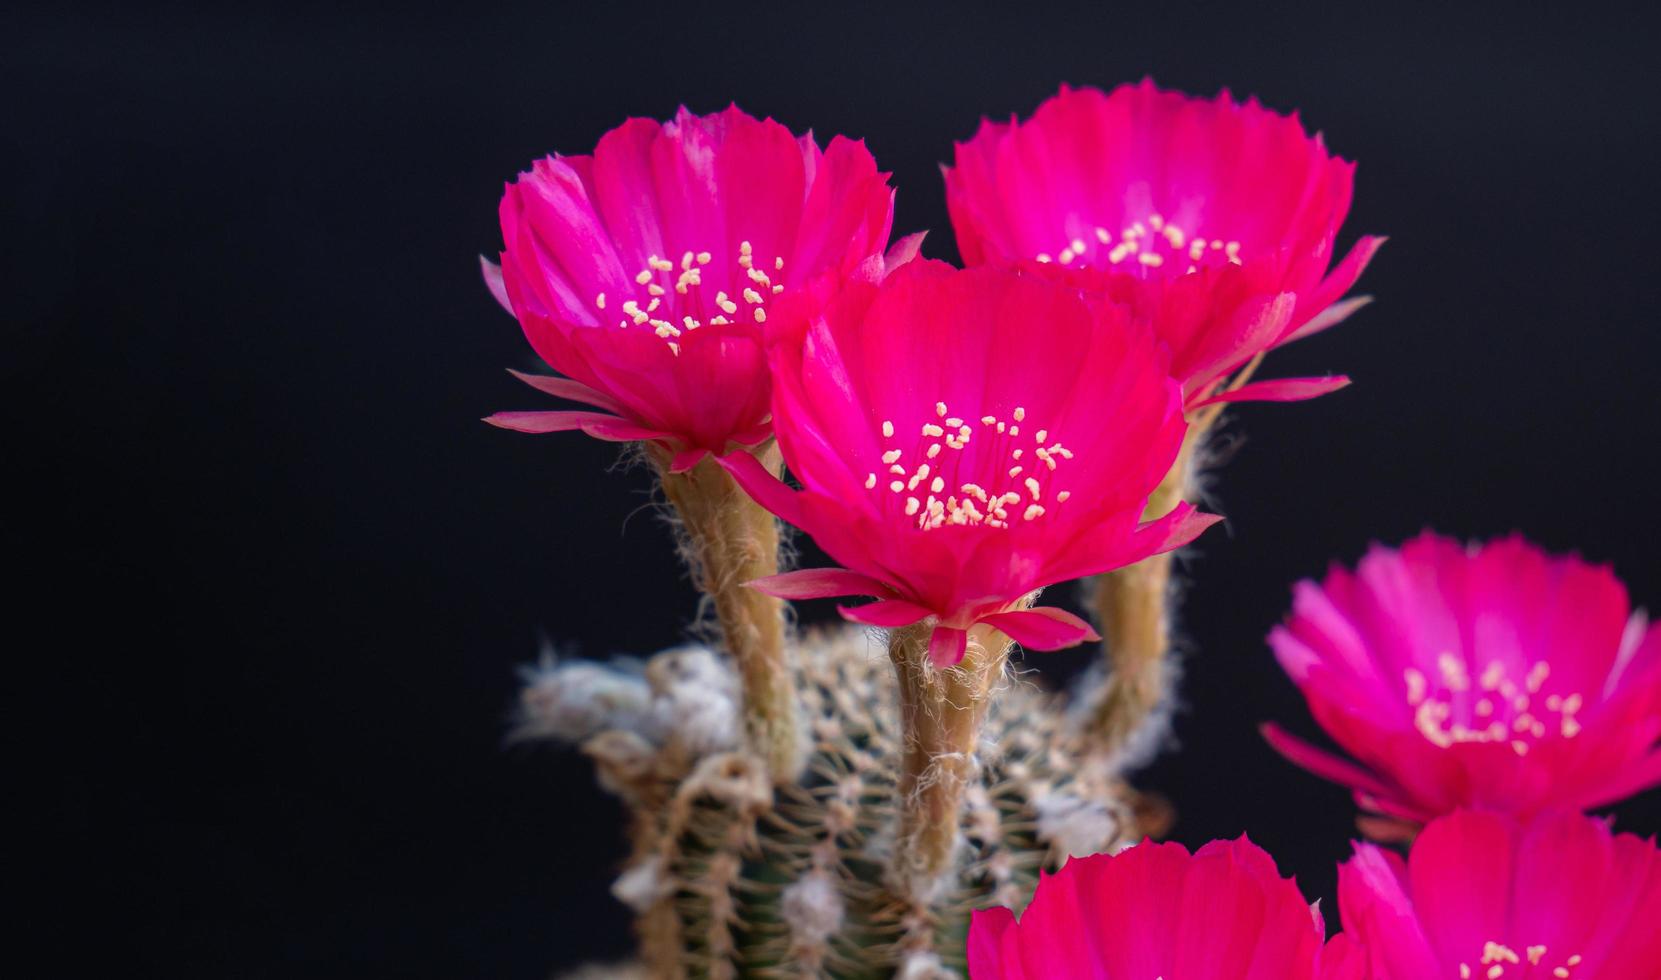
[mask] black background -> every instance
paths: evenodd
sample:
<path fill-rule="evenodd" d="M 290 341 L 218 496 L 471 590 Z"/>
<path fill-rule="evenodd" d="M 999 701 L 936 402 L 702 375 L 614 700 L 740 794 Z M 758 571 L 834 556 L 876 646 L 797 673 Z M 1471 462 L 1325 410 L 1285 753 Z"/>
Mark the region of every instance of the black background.
<path fill-rule="evenodd" d="M 694 602 L 647 502 L 645 473 L 608 471 L 616 448 L 575 435 L 530 437 L 484 427 L 482 414 L 543 405 L 501 370 L 538 365 L 478 279 L 476 255 L 500 247 L 494 212 L 502 183 L 545 152 L 583 152 L 624 117 L 739 104 L 802 129 L 864 137 L 899 189 L 896 233 L 931 227 L 926 254 L 955 259 L 937 166 L 985 114 L 1027 113 L 1062 81 L 1106 86 L 1152 73 L 1162 84 L 1208 95 L 1223 85 L 1302 115 L 1361 169 L 1343 246 L 1365 231 L 1393 236 L 1361 283 L 1379 302 L 1339 329 L 1271 357 L 1273 376 L 1347 371 L 1356 385 L 1316 404 L 1244 408 L 1228 429 L 1242 440 L 1213 501 L 1230 521 L 1199 547 L 1184 619 L 1192 647 L 1178 749 L 1141 777 L 1177 802 L 1183 843 L 1248 832 L 1332 912 L 1333 865 L 1349 848 L 1348 796 L 1273 757 L 1253 728 L 1271 717 L 1311 735 L 1301 703 L 1260 639 L 1286 609 L 1291 581 L 1428 526 L 1469 537 L 1519 531 L 1615 566 L 1639 603 L 1661 604 L 1655 530 L 1658 203 L 1653 23 L 1583 4 L 1446 5 L 1428 18 L 1365 3 L 1274 10 L 1184 4 L 685 6 L 313 7 L 11 10 L 0 19 L 6 293 L 7 473 L 22 498 L 7 519 L 21 637 L 14 664 L 50 668 L 13 684 L 42 716 L 14 747 L 52 778 L 27 798 L 69 842 L 33 847 L 55 870 L 34 904 L 67 975 L 94 953 L 117 953 L 126 975 L 528 977 L 628 949 L 626 914 L 605 892 L 622 852 L 618 809 L 571 753 L 503 746 L 518 664 L 534 658 L 539 630 L 573 653 L 647 652 L 677 642 Z M 1624 827 L 1661 831 L 1655 794 L 1620 810 Z M 1085 661 L 1078 652 L 1031 659 L 1063 675 Z"/>

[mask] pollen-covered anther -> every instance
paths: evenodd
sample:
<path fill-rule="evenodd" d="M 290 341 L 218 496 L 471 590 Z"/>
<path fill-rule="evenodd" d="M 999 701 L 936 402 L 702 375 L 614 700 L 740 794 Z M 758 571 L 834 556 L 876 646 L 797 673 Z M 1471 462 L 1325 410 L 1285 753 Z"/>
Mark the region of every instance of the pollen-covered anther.
<path fill-rule="evenodd" d="M 1118 244 L 1113 244 L 1114 236 L 1105 227 L 1095 226 L 1093 230 L 1094 243 L 1083 237 L 1070 237 L 1057 255 L 1042 251 L 1035 256 L 1039 262 L 1057 261 L 1064 265 L 1080 262 L 1087 264 L 1118 265 L 1134 259 L 1136 265 L 1149 270 L 1163 268 L 1168 262 L 1179 261 L 1185 272 L 1196 272 L 1209 251 L 1222 252 L 1217 258 L 1232 264 L 1242 264 L 1239 241 L 1207 240 L 1154 213 L 1123 227 Z"/>
<path fill-rule="evenodd" d="M 1504 662 L 1491 660 L 1477 677 L 1477 689 L 1484 692 L 1472 700 L 1470 678 L 1464 659 L 1448 651 L 1437 656 L 1436 671 L 1442 685 L 1433 693 L 1427 674 L 1410 666 L 1403 670 L 1407 706 L 1414 708 L 1414 727 L 1428 740 L 1442 748 L 1464 742 L 1505 742 L 1520 756 L 1526 756 L 1533 744 L 1555 732 L 1565 738 L 1574 738 L 1582 729 L 1575 716 L 1585 701 L 1578 692 L 1566 696 L 1551 692 L 1543 698 L 1544 710 L 1511 680 Z M 1537 692 L 1550 674 L 1549 665 L 1540 660 L 1531 667 L 1524 684 Z M 1547 723 L 1551 714 L 1557 715 L 1555 726 Z"/>
<path fill-rule="evenodd" d="M 686 250 L 681 253 L 678 264 L 654 255 L 648 257 L 647 265 L 634 276 L 635 285 L 644 286 L 648 304 L 642 309 L 638 300 L 630 299 L 623 304 L 623 310 L 632 320 L 619 321 L 620 328 L 651 322 L 655 329 L 658 321 L 652 318 L 667 299 L 681 308 L 665 310 L 665 316 L 672 320 L 677 316 L 687 330 L 705 325 L 724 326 L 734 322 L 728 318 L 739 314 L 739 304 L 724 290 L 717 291 L 712 301 L 696 298 L 706 268 L 714 259 L 708 250 Z M 741 296 L 752 306 L 751 319 L 758 324 L 766 321 L 765 305 L 768 297 L 783 292 L 785 287 L 752 267 L 753 252 L 745 241 L 741 246 L 737 261 L 746 271 L 746 277 L 762 288 L 745 286 Z M 663 283 L 655 280 L 659 273 L 677 273 L 671 289 Z M 603 310 L 606 305 L 606 294 L 602 293 L 596 297 L 596 307 Z M 658 336 L 668 339 L 676 335 L 657 329 Z M 774 269 L 783 269 L 782 259 L 774 258 Z M 673 352 L 679 354 L 678 345 L 671 344 Z M 707 309 L 710 302 L 720 313 Z"/>
<path fill-rule="evenodd" d="M 922 423 L 918 430 L 922 440 L 913 448 L 894 447 L 883 450 L 879 458 L 896 479 L 889 486 L 894 493 L 908 493 L 903 505 L 905 514 L 922 531 L 948 525 L 1008 528 L 1013 520 L 1031 521 L 1043 516 L 1047 509 L 1040 503 L 1048 492 L 1053 503 L 1067 501 L 1070 492 L 1046 487 L 1062 450 L 1059 441 L 1047 448 L 1041 445 L 1033 451 L 1047 465 L 1031 475 L 1019 462 L 1025 450 L 1006 443 L 999 435 L 1019 436 L 1019 427 L 1000 421 L 995 413 L 979 416 L 981 424 L 998 428 L 989 445 L 969 452 L 974 428 L 963 418 L 952 414 L 944 400 L 933 403 L 933 416 L 945 425 L 932 421 Z M 892 439 L 895 431 L 892 421 L 882 422 L 883 438 Z M 1026 419 L 1025 407 L 1018 407 L 1010 414 L 1017 419 Z M 957 487 L 959 494 L 940 499 L 949 485 Z M 866 490 L 875 489 L 875 473 L 865 480 Z M 942 448 L 949 448 L 959 455 L 944 457 Z M 1050 438 L 1048 430 L 1037 430 L 1042 439 Z M 916 462 L 907 465 L 908 455 Z"/>

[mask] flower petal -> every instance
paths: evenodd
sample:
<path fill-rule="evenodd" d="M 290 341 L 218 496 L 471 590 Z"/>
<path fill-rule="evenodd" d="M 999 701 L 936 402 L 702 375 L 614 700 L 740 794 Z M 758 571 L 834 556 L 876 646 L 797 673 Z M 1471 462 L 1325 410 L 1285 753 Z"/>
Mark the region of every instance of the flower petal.
<path fill-rule="evenodd" d="M 1053 607 L 1036 607 L 1031 609 L 1000 613 L 982 617 L 980 622 L 1000 630 L 1025 648 L 1035 650 L 1057 650 L 1088 641 L 1097 641 L 1101 638 L 1088 622 L 1065 610 Z"/>
<path fill-rule="evenodd" d="M 744 584 L 780 599 L 794 600 L 852 596 L 875 596 L 881 598 L 890 598 L 895 594 L 892 589 L 874 578 L 843 568 L 819 568 L 798 570 L 753 580 Z"/>
<path fill-rule="evenodd" d="M 1357 307 L 1353 307 L 1336 318 L 1323 320 L 1322 314 L 1331 309 L 1356 281 L 1379 248 L 1387 241 L 1387 236 L 1365 236 L 1356 243 L 1345 257 L 1304 300 L 1306 307 L 1322 311 L 1293 332 L 1284 342 L 1303 338 L 1339 322 Z"/>
<path fill-rule="evenodd" d="M 544 412 L 504 412 L 496 413 L 484 419 L 489 424 L 519 432 L 538 434 L 561 431 L 580 430 L 594 437 L 609 441 L 641 441 L 667 438 L 666 433 L 640 426 L 615 416 L 594 412 L 572 411 L 548 411 Z"/>
<path fill-rule="evenodd" d="M 920 250 L 928 232 L 922 231 L 905 236 L 898 240 L 888 249 L 883 258 L 884 273 L 891 273 L 900 266 L 920 257 Z"/>
<path fill-rule="evenodd" d="M 1350 379 L 1342 374 L 1323 377 L 1292 378 L 1258 381 L 1202 399 L 1189 405 L 1190 410 L 1212 404 L 1256 401 L 1275 401 L 1280 402 L 1308 400 L 1336 391 L 1350 384 Z"/>
<path fill-rule="evenodd" d="M 751 452 L 738 450 L 719 457 L 718 461 L 734 478 L 750 497 L 763 507 L 790 525 L 800 527 L 803 519 L 798 494 L 766 469 Z"/>
<path fill-rule="evenodd" d="M 966 952 L 970 976 L 976 980 L 1027 980 L 1027 973 L 1017 955 L 1005 955 L 1006 948 L 1015 945 L 1005 939 L 1013 940 L 1017 932 L 1017 923 L 1014 913 L 1004 906 L 975 910 L 971 914 L 971 921 Z"/>
<path fill-rule="evenodd" d="M 670 473 L 683 473 L 693 468 L 710 452 L 706 449 L 701 447 L 693 447 L 677 451 L 672 458 L 669 468 Z"/>
<path fill-rule="evenodd" d="M 1360 309 L 1374 301 L 1371 295 L 1361 295 L 1333 303 L 1295 331 L 1291 339 L 1297 339 L 1311 335 L 1342 323 Z"/>
<path fill-rule="evenodd" d="M 962 660 L 967 648 L 967 630 L 942 626 L 936 626 L 931 634 L 928 651 L 928 656 L 936 667 L 944 668 L 955 665 Z"/>
<path fill-rule="evenodd" d="M 1291 735 L 1273 723 L 1263 723 L 1258 730 L 1274 749 L 1294 764 L 1332 782 L 1382 797 L 1395 796 L 1392 788 L 1376 776 L 1357 765 L 1315 747 Z"/>
<path fill-rule="evenodd" d="M 508 369 L 511 375 L 522 382 L 538 390 L 555 397 L 587 404 L 613 413 L 624 414 L 625 410 L 621 404 L 609 396 L 572 379 L 543 375 L 535 375 Z"/>
<path fill-rule="evenodd" d="M 1222 515 L 1202 512 L 1187 502 L 1182 502 L 1167 516 L 1141 524 L 1142 533 L 1152 532 L 1157 528 L 1160 534 L 1159 543 L 1148 553 L 1158 554 L 1179 549 L 1191 543 L 1206 530 L 1225 519 Z"/>
<path fill-rule="evenodd" d="M 859 606 L 838 606 L 838 610 L 843 617 L 851 621 L 882 628 L 894 628 L 912 625 L 932 615 L 931 611 L 924 607 L 903 600 L 887 599 Z"/>
<path fill-rule="evenodd" d="M 505 311 L 513 316 L 514 312 L 504 281 L 501 267 L 481 254 L 480 259 L 482 277 L 491 295 Z"/>

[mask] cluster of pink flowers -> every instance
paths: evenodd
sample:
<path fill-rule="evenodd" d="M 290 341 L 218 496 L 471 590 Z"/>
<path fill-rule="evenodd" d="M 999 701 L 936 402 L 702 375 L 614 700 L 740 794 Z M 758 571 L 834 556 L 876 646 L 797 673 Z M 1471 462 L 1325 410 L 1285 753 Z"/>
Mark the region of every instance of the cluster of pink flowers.
<path fill-rule="evenodd" d="M 1308 905 L 1293 881 L 1281 878 L 1270 856 L 1246 839 L 1211 843 L 1191 855 L 1181 845 L 1146 842 L 1119 853 L 1076 859 L 1043 880 L 1020 920 L 1003 907 L 974 914 L 967 949 L 972 980 L 1200 978 L 1218 980 L 1657 980 L 1661 972 L 1661 855 L 1653 840 L 1612 833 L 1605 822 L 1564 811 L 1523 822 L 1497 813 L 1462 810 L 1429 823 L 1406 859 L 1372 844 L 1357 844 L 1354 856 L 1340 867 L 1339 910 L 1343 930 L 1328 941 L 1319 907 Z"/>
<path fill-rule="evenodd" d="M 1282 664 L 1304 692 L 1322 727 L 1363 763 L 1349 763 L 1266 725 L 1271 743 L 1296 763 L 1353 788 L 1360 806 L 1384 817 L 1363 824 L 1411 847 L 1406 857 L 1376 844 L 1360 843 L 1338 874 L 1341 933 L 1326 942 L 1323 921 L 1262 850 L 1244 840 L 1210 844 L 1191 856 L 1178 846 L 1144 843 L 1121 854 L 1076 860 L 1042 883 L 1019 923 L 1007 908 L 976 913 L 968 946 L 974 978 L 1100 977 L 1311 978 L 1318 980 L 1518 980 L 1656 980 L 1661 977 L 1661 852 L 1654 840 L 1613 833 L 1605 821 L 1580 813 L 1661 783 L 1661 630 L 1632 610 L 1625 590 L 1607 569 L 1546 553 L 1516 537 L 1470 547 L 1427 533 L 1398 549 L 1374 548 L 1355 574 L 1335 568 L 1323 584 L 1298 584 L 1293 616 L 1269 638 Z"/>
<path fill-rule="evenodd" d="M 527 433 L 577 429 L 604 440 L 653 443 L 679 472 L 713 457 L 757 503 L 809 534 L 840 566 L 775 574 L 752 585 L 781 598 L 871 597 L 842 615 L 878 627 L 928 626 L 936 665 L 958 663 L 972 627 L 991 626 L 1033 650 L 1096 639 L 1089 624 L 1062 609 L 1030 605 L 1041 588 L 1111 570 L 1184 545 L 1217 519 L 1185 504 L 1152 521 L 1143 512 L 1204 408 L 1229 401 L 1309 399 L 1347 384 L 1344 376 L 1249 381 L 1265 352 L 1343 321 L 1365 298 L 1343 299 L 1383 240 L 1365 236 L 1340 258 L 1335 241 L 1350 204 L 1354 171 L 1292 118 L 1228 96 L 1198 100 L 1143 83 L 1110 91 L 1065 88 L 1025 121 L 985 122 L 945 171 L 948 207 L 966 269 L 919 258 L 920 234 L 889 245 L 893 192 L 864 145 L 838 137 L 826 145 L 740 111 L 623 124 L 586 156 L 550 157 L 509 185 L 500 207 L 504 249 L 485 279 L 557 376 L 520 376 L 535 388 L 582 408 L 498 413 L 488 421 Z M 1337 938 L 1268 856 L 1244 838 L 1199 849 L 1154 843 L 1074 861 L 1042 882 L 1020 921 L 1005 908 L 976 914 L 968 946 L 974 977 L 1281 978 L 1652 980 L 1661 976 L 1661 857 L 1654 846 L 1582 813 L 1661 782 L 1661 641 L 1608 570 L 1544 553 L 1516 538 L 1470 547 L 1428 534 L 1296 588 L 1293 614 L 1269 641 L 1321 726 L 1354 762 L 1265 725 L 1265 737 L 1290 760 L 1353 789 L 1369 833 L 1412 846 L 1407 856 L 1367 843 L 1342 867 Z M 775 475 L 756 453 L 775 438 L 794 486 Z"/>
<path fill-rule="evenodd" d="M 536 349 L 564 377 L 521 377 L 533 386 L 585 409 L 498 413 L 489 422 L 530 433 L 579 429 L 602 439 L 657 442 L 682 470 L 713 454 L 760 503 L 807 532 L 844 567 L 791 572 L 756 584 L 784 598 L 869 595 L 877 602 L 842 610 L 851 620 L 883 626 L 933 623 L 932 657 L 943 665 L 960 659 L 969 627 L 987 623 L 1036 650 L 1097 638 L 1087 623 L 1060 609 L 1022 607 L 1029 593 L 1181 546 L 1217 519 L 1186 506 L 1144 525 L 1141 512 L 1180 451 L 1191 410 L 1217 400 L 1304 398 L 1336 388 L 1346 378 L 1298 379 L 1228 388 L 1228 376 L 1268 349 L 1341 320 L 1356 304 L 1339 302 L 1379 243 L 1368 237 L 1332 268 L 1334 238 L 1349 206 L 1353 171 L 1293 120 L 1249 102 L 1193 99 L 1143 84 L 1114 91 L 1064 90 L 1024 125 L 985 125 L 946 174 L 953 221 L 968 270 L 915 261 L 920 235 L 887 250 L 893 193 L 864 146 L 838 137 L 826 148 L 733 108 L 713 116 L 631 121 L 602 138 L 593 155 L 544 159 L 508 188 L 500 209 L 505 248 L 485 277 Z M 774 436 L 801 491 L 785 487 L 744 451 Z"/>

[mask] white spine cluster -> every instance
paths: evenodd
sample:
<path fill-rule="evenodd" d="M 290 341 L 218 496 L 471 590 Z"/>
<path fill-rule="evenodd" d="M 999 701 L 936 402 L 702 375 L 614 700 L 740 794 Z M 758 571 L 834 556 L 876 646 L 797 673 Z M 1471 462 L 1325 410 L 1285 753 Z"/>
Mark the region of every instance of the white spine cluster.
<path fill-rule="evenodd" d="M 781 897 L 781 913 L 790 931 L 793 942 L 802 947 L 823 947 L 830 938 L 841 930 L 846 912 L 845 904 L 832 879 L 823 869 L 815 868 L 785 889 Z"/>
<path fill-rule="evenodd" d="M 581 660 L 562 662 L 550 651 L 545 651 L 537 664 L 520 670 L 524 681 L 513 739 L 544 738 L 576 743 L 600 731 L 615 729 L 638 730 L 650 711 L 652 696 L 644 677 L 634 662 L 628 660 L 616 666 Z"/>

